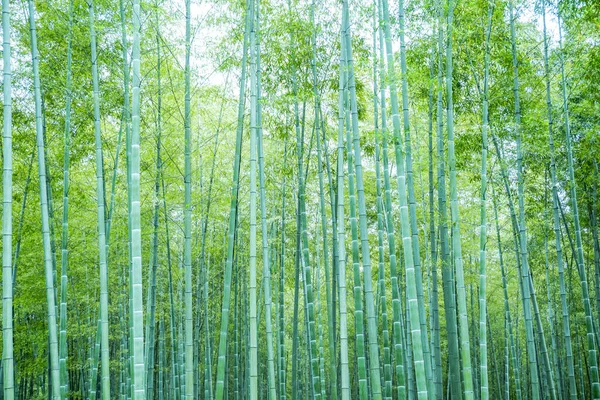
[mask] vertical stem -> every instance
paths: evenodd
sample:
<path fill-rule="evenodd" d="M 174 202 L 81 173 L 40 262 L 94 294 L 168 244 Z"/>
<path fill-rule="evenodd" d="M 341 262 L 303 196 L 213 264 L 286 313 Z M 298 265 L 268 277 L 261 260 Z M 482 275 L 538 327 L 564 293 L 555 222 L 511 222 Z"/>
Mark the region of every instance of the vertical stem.
<path fill-rule="evenodd" d="M 185 391 L 185 399 L 192 399 L 194 386 L 193 352 L 192 297 L 192 277 L 191 254 L 191 215 L 192 211 L 191 182 L 191 114 L 190 71 L 191 32 L 190 21 L 191 17 L 190 4 L 190 0 L 186 0 L 186 13 L 185 72 L 185 89 L 184 132 L 185 139 L 184 162 L 184 253 L 185 307 Z"/>
<path fill-rule="evenodd" d="M 218 353 L 217 372 L 215 400 L 222 400 L 224 396 L 225 376 L 227 353 L 227 340 L 229 321 L 229 310 L 231 299 L 231 284 L 236 225 L 237 213 L 237 205 L 239 182 L 239 174 L 241 154 L 244 112 L 246 71 L 247 52 L 253 1 L 248 0 L 246 9 L 244 37 L 243 42 L 242 67 L 240 82 L 236 136 L 236 142 L 232 183 L 230 198 L 230 207 L 228 224 L 226 262 L 225 266 L 223 296 Z"/>
<path fill-rule="evenodd" d="M 513 88 L 515 107 L 515 129 L 516 133 L 518 188 L 519 214 L 519 242 L 522 266 L 521 271 L 521 276 L 523 292 L 523 309 L 525 321 L 528 360 L 532 393 L 533 400 L 538 400 L 540 396 L 540 385 L 538 377 L 538 366 L 534 338 L 531 310 L 531 296 L 528 282 L 529 278 L 529 270 L 527 248 L 527 242 L 525 221 L 524 198 L 523 166 L 522 159 L 521 117 L 519 88 L 518 65 L 516 43 L 514 7 L 512 0 L 509 3 L 512 52 L 512 57 L 514 80 Z"/>
<path fill-rule="evenodd" d="M 2 286 L 2 293 L 3 299 L 2 304 L 3 316 L 2 320 L 3 346 L 2 356 L 3 388 L 4 399 L 13 400 L 15 396 L 14 379 L 13 334 L 13 276 L 12 253 L 12 187 L 13 171 L 12 162 L 13 156 L 12 151 L 12 82 L 10 37 L 11 33 L 9 0 L 3 0 L 2 9 L 3 55 L 3 138 L 2 142 L 3 166 L 3 177 L 2 184 L 3 188 L 2 229 L 2 269 L 3 273 Z M 70 44 L 69 47 L 69 57 L 70 62 Z"/>
<path fill-rule="evenodd" d="M 133 345 L 133 383 L 134 387 L 133 400 L 142 400 L 146 398 L 145 388 L 144 337 L 142 293 L 142 263 L 140 207 L 140 87 L 141 81 L 140 56 L 141 13 L 140 0 L 133 0 L 133 39 L 132 68 L 133 74 L 132 105 L 131 156 L 130 164 L 131 172 L 131 209 L 130 213 L 131 229 L 131 256 L 132 260 L 131 273 L 131 294 L 133 302 L 131 311 L 132 315 Z"/>
<path fill-rule="evenodd" d="M 458 209 L 458 201 L 454 130 L 453 84 L 452 80 L 453 72 L 453 21 L 455 4 L 453 0 L 448 0 L 447 33 L 446 60 L 447 117 L 448 157 L 452 238 L 452 248 L 454 265 L 456 276 L 456 287 L 459 322 L 458 327 L 460 331 L 460 348 L 465 399 L 470 400 L 474 398 L 474 394 L 468 322 L 466 304 L 466 292 L 464 278 L 461 237 Z"/>
<path fill-rule="evenodd" d="M 481 173 L 480 223 L 480 257 L 479 261 L 480 265 L 479 308 L 479 332 L 481 387 L 481 400 L 486 400 L 489 398 L 488 375 L 488 367 L 487 362 L 488 358 L 487 341 L 487 312 L 486 289 L 487 280 L 486 269 L 486 250 L 487 228 L 486 202 L 487 178 L 488 128 L 489 124 L 488 111 L 488 90 L 489 70 L 490 48 L 490 40 L 492 24 L 493 10 L 494 4 L 488 5 L 488 24 L 486 32 L 484 63 L 484 80 L 482 122 L 482 150 Z"/>
<path fill-rule="evenodd" d="M 101 334 L 101 395 L 104 400 L 110 399 L 110 369 L 109 342 L 108 303 L 108 271 L 106 245 L 105 195 L 104 190 L 103 156 L 100 117 L 100 100 L 95 27 L 95 19 L 94 2 L 90 0 L 89 6 L 90 41 L 91 45 L 92 76 L 94 117 L 94 125 L 96 152 L 96 175 L 97 197 L 98 239 L 100 283 L 100 312 Z"/>
<path fill-rule="evenodd" d="M 372 398 L 376 400 L 382 398 L 379 359 L 379 347 L 377 341 L 378 332 L 372 283 L 370 252 L 367 230 L 366 205 L 364 190 L 364 184 L 358 121 L 358 111 L 352 45 L 351 41 L 349 8 L 347 0 L 344 5 L 347 27 L 345 31 L 346 49 L 348 68 L 348 86 L 350 97 L 350 108 L 352 119 L 352 124 L 354 159 L 358 199 L 358 208 L 360 231 L 365 297 L 369 354 L 369 362 L 371 393 Z"/>
<path fill-rule="evenodd" d="M 50 372 L 51 396 L 54 400 L 60 399 L 60 382 L 58 352 L 58 346 L 56 314 L 56 306 L 54 282 L 53 257 L 51 246 L 46 166 L 44 139 L 43 124 L 41 88 L 39 66 L 39 54 L 37 46 L 37 36 L 35 22 L 35 9 L 33 0 L 28 1 L 32 59 L 34 83 L 35 115 L 36 137 L 38 156 L 40 206 L 41 210 L 42 230 L 47 306 L 47 317 L 49 340 L 49 368 Z"/>

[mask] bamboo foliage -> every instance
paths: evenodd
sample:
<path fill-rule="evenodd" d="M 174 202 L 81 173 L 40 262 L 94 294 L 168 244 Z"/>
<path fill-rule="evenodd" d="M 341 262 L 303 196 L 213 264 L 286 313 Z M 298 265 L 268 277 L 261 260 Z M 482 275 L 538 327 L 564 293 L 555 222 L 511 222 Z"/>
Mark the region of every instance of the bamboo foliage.
<path fill-rule="evenodd" d="M 3 350 L 0 386 L 5 398 L 233 399 L 511 399 L 518 400 L 600 398 L 596 328 L 600 302 L 596 142 L 592 86 L 595 81 L 590 29 L 597 19 L 585 3 L 575 10 L 565 5 L 536 4 L 539 20 L 528 20 L 531 1 L 471 4 L 440 0 L 428 5 L 383 0 L 325 5 L 315 1 L 269 0 L 202 6 L 195 0 L 118 3 L 62 1 L 28 2 L 20 14 L 8 0 L 2 0 L 3 48 Z M 42 266 L 46 301 L 39 304 Z M 40 202 L 39 212 L 26 208 L 30 198 Z M 51 179 L 52 168 L 62 168 L 62 179 Z M 11 31 L 15 15 L 28 18 Z M 552 16 L 558 20 L 558 41 L 554 35 Z M 35 128 L 35 147 L 26 140 Z M 30 175 L 37 155 L 38 174 Z M 30 48 L 31 63 L 21 56 Z M 57 189 L 63 202 L 52 202 Z"/>

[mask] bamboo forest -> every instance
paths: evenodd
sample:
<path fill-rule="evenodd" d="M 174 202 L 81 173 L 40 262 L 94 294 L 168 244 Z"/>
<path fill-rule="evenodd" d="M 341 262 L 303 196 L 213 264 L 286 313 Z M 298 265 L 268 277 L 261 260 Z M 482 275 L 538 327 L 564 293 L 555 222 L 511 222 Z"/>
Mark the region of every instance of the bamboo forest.
<path fill-rule="evenodd" d="M 2 0 L 2 293 L 0 389 L 1 399 L 238 400 L 425 400 L 557 400 L 600 399 L 600 1 L 589 0 Z"/>

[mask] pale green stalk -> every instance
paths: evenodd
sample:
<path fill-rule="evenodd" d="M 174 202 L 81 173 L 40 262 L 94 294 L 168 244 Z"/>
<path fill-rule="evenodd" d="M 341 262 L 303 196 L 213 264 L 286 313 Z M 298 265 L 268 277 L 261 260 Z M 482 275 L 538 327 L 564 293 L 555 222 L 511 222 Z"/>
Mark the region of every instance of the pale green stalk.
<path fill-rule="evenodd" d="M 133 45 L 132 60 L 133 84 L 132 88 L 131 139 L 131 157 L 130 161 L 131 185 L 129 189 L 131 193 L 130 213 L 131 229 L 131 296 L 133 300 L 131 311 L 132 316 L 133 366 L 133 379 L 134 393 L 132 394 L 133 400 L 144 400 L 146 396 L 145 387 L 145 376 L 143 308 L 142 299 L 143 294 L 142 285 L 142 256 L 141 233 L 140 186 L 140 87 L 141 81 L 140 56 L 141 13 L 140 0 L 133 0 Z"/>
<path fill-rule="evenodd" d="M 367 231 L 366 206 L 360 141 L 358 123 L 358 110 L 353 55 L 350 28 L 351 27 L 348 4 L 346 0 L 344 4 L 345 12 L 349 14 L 346 18 L 347 28 L 345 32 L 346 48 L 348 68 L 348 86 L 350 98 L 350 106 L 352 121 L 353 145 L 357 190 L 362 259 L 362 265 L 364 277 L 364 284 L 367 324 L 371 393 L 371 397 L 376 400 L 382 399 L 379 354 L 377 320 L 373 290 L 370 255 L 370 249 Z"/>
<path fill-rule="evenodd" d="M 53 400 L 60 400 L 60 381 L 58 351 L 58 345 L 54 280 L 53 256 L 51 246 L 46 166 L 43 123 L 41 88 L 39 66 L 39 54 L 37 46 L 37 36 L 35 22 L 35 9 L 33 0 L 29 0 L 28 5 L 32 60 L 34 84 L 35 118 L 36 142 L 38 154 L 39 183 L 40 189 L 39 194 L 40 200 L 45 276 L 46 290 L 48 334 L 49 343 L 50 379 L 52 390 L 50 395 Z"/>
<path fill-rule="evenodd" d="M 486 287 L 487 283 L 486 266 L 487 215 L 486 210 L 487 171 L 488 135 L 489 124 L 488 105 L 489 70 L 490 52 L 490 40 L 492 24 L 493 10 L 493 3 L 488 6 L 488 23 L 486 31 L 485 51 L 484 60 L 484 78 L 482 122 L 482 150 L 481 173 L 480 224 L 480 256 L 479 260 L 480 268 L 479 272 L 480 276 L 479 291 L 479 335 L 481 388 L 480 396 L 481 400 L 489 400 L 488 373 L 488 367 L 487 362 L 488 358 L 487 341 L 487 310 Z"/>
<path fill-rule="evenodd" d="M 464 392 L 465 400 L 473 400 L 474 394 L 468 320 L 467 315 L 465 282 L 463 266 L 461 235 L 459 217 L 456 163 L 454 133 L 453 84 L 452 80 L 453 72 L 453 22 L 455 5 L 453 0 L 448 0 L 448 6 L 446 60 L 447 117 L 448 157 L 449 175 L 452 240 L 452 246 L 454 261 L 458 310 L 458 321 Z"/>
<path fill-rule="evenodd" d="M 13 177 L 12 112 L 12 82 L 10 37 L 11 33 L 9 0 L 3 0 L 2 9 L 3 56 L 3 138 L 2 143 L 3 165 L 3 178 L 2 182 L 3 190 L 2 225 L 2 271 L 3 275 L 2 284 L 2 294 L 3 298 L 2 305 L 2 327 L 3 349 L 2 354 L 3 388 L 4 399 L 13 400 L 15 396 L 13 342 L 13 283 L 12 250 L 12 198 L 13 190 L 12 185 Z"/>
<path fill-rule="evenodd" d="M 109 344 L 108 301 L 108 274 L 106 242 L 105 199 L 104 187 L 103 156 L 100 117 L 100 101 L 98 71 L 96 43 L 94 2 L 90 0 L 89 7 L 90 38 L 92 65 L 92 81 L 94 116 L 94 125 L 96 152 L 96 176 L 97 198 L 98 238 L 99 262 L 100 284 L 100 312 L 101 334 L 101 393 L 102 399 L 106 400 L 110 399 L 110 367 Z"/>
<path fill-rule="evenodd" d="M 185 5 L 186 10 L 185 21 L 186 40 L 185 45 L 186 50 L 185 55 L 185 89 L 184 132 L 185 139 L 184 162 L 184 250 L 185 300 L 185 381 L 185 399 L 192 399 L 194 386 L 193 351 L 192 298 L 191 232 L 192 193 L 191 195 L 191 143 L 190 74 L 191 29 L 190 25 L 191 13 L 190 0 L 186 0 Z"/>
<path fill-rule="evenodd" d="M 387 126 L 386 110 L 384 46 L 384 30 L 385 30 L 388 67 L 388 72 L 391 73 L 389 62 L 393 62 L 391 55 L 391 41 L 387 27 L 388 20 L 384 19 L 383 8 L 380 0 L 379 5 L 379 17 L 386 25 L 379 31 L 380 53 L 380 59 L 379 74 L 380 82 L 382 149 L 384 185 L 384 206 L 386 221 L 390 271 L 390 278 L 392 290 L 393 334 L 394 358 L 397 395 L 399 399 L 406 399 L 406 380 L 404 364 L 404 338 L 402 332 L 402 310 L 397 270 L 397 257 L 396 252 L 394 218 L 392 212 L 389 159 L 388 154 L 388 137 L 390 133 Z M 395 85 L 392 80 L 389 85 Z"/>
<path fill-rule="evenodd" d="M 229 309 L 231 301 L 231 284 L 236 225 L 237 213 L 237 206 L 239 182 L 239 174 L 241 154 L 244 112 L 247 51 L 253 5 L 253 0 L 248 0 L 246 9 L 244 37 L 243 42 L 242 67 L 240 82 L 240 88 L 238 106 L 235 153 L 233 171 L 233 175 L 230 199 L 230 208 L 228 222 L 227 244 L 222 307 L 218 353 L 216 387 L 215 400 L 222 400 L 224 396 L 227 353 L 227 338 L 229 322 Z"/>
<path fill-rule="evenodd" d="M 338 274 L 340 313 L 340 356 L 341 378 L 341 396 L 342 400 L 350 400 L 350 386 L 347 325 L 347 308 L 346 301 L 347 297 L 346 282 L 346 257 L 345 236 L 344 195 L 344 153 L 345 149 L 344 142 L 344 124 L 345 118 L 344 95 L 344 89 L 345 81 L 344 77 L 346 65 L 345 58 L 345 46 L 343 38 L 343 28 L 345 24 L 343 23 L 340 32 L 340 45 L 341 49 L 340 60 L 340 69 L 338 103 L 338 129 L 337 152 L 337 209 L 336 213 L 337 221 L 337 226 L 338 264 L 337 266 Z"/>

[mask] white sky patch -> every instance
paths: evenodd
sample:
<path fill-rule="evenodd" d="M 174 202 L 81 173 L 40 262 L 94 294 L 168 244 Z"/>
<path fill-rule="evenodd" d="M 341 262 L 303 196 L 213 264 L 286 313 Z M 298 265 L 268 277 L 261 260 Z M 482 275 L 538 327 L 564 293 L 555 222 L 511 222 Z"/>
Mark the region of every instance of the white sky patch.
<path fill-rule="evenodd" d="M 550 48 L 554 47 L 558 47 L 559 37 L 559 29 L 557 17 L 546 7 L 546 30 L 549 40 L 548 44 Z M 543 33 L 543 19 L 541 14 L 536 11 L 535 7 L 524 7 L 520 10 L 519 20 L 526 22 L 535 24 L 539 32 Z"/>

